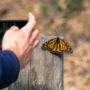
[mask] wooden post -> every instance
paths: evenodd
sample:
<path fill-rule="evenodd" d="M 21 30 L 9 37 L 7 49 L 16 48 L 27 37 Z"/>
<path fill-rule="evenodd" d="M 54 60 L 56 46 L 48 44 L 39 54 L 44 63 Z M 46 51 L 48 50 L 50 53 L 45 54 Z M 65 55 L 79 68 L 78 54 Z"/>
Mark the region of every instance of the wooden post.
<path fill-rule="evenodd" d="M 32 59 L 31 60 L 29 64 L 28 62 L 28 65 L 24 69 L 20 71 L 20 76 L 19 74 L 18 80 L 9 87 L 9 90 L 63 90 L 63 54 L 59 55 L 55 55 L 51 53 L 47 50 L 42 50 L 41 47 L 42 44 L 51 39 L 57 37 L 55 36 L 47 36 L 43 37 L 38 37 L 38 38 L 40 42 L 38 46 L 39 47 L 36 47 L 33 51 Z M 59 37 L 62 39 L 64 38 Z"/>

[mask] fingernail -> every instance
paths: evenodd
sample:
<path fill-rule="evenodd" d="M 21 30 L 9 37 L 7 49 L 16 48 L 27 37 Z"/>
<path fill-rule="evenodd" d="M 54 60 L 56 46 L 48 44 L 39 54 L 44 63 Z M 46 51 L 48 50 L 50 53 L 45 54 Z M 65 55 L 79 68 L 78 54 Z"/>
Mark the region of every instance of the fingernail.
<path fill-rule="evenodd" d="M 28 14 L 31 15 L 31 12 Z"/>
<path fill-rule="evenodd" d="M 29 15 L 33 15 L 30 11 Z"/>

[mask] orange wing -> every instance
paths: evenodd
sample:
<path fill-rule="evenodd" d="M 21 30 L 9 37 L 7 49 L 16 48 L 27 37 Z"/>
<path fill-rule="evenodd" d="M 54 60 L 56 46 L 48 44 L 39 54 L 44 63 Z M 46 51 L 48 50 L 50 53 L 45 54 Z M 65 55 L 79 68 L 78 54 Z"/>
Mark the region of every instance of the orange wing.
<path fill-rule="evenodd" d="M 47 49 L 52 50 L 55 43 L 57 39 L 53 39 L 49 41 L 42 45 L 42 49 Z"/>
<path fill-rule="evenodd" d="M 72 52 L 72 50 L 70 46 L 62 40 L 60 39 L 59 38 L 59 37 L 56 38 L 51 40 L 42 45 L 42 49 L 45 50 L 45 49 L 49 50 L 53 53 L 61 54 L 63 51 Z"/>
<path fill-rule="evenodd" d="M 70 46 L 62 40 L 60 39 L 59 39 L 61 50 L 62 51 L 64 51 L 71 52 L 72 54 L 72 50 Z"/>

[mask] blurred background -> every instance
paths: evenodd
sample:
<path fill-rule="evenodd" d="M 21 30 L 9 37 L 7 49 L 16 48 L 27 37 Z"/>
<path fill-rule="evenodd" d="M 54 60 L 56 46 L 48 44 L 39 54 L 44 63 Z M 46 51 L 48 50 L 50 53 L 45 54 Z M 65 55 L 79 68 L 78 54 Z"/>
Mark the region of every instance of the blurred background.
<path fill-rule="evenodd" d="M 27 16 L 29 12 L 31 12 L 35 15 L 37 23 L 36 28 L 38 28 L 40 32 L 39 36 L 60 36 L 64 37 L 65 42 L 66 42 L 71 46 L 73 50 L 73 54 L 64 53 L 64 90 L 90 90 L 90 0 L 1 0 L 0 3 L 0 20 L 27 20 L 28 18 Z"/>

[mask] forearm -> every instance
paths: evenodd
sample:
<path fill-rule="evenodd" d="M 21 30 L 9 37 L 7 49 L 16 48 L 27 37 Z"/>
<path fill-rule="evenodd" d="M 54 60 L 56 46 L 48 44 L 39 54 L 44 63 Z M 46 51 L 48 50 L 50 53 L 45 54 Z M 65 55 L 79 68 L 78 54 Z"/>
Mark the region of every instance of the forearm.
<path fill-rule="evenodd" d="M 5 51 L 0 51 L 0 89 L 4 88 L 8 86 L 15 81 L 16 81 L 17 77 L 18 78 L 20 67 L 18 58 L 16 56 L 12 51 L 8 50 L 3 50 Z"/>

